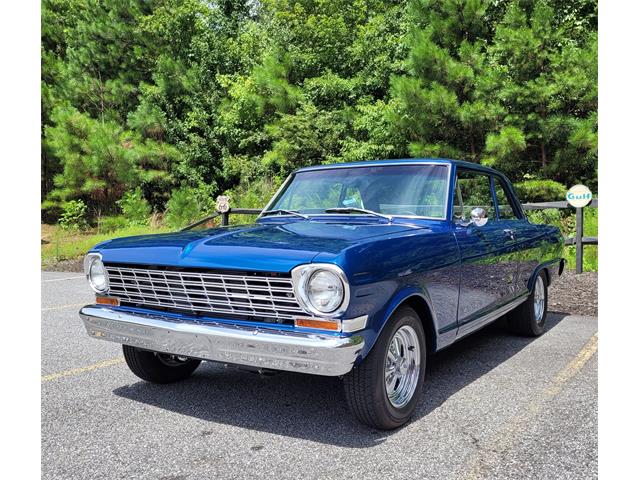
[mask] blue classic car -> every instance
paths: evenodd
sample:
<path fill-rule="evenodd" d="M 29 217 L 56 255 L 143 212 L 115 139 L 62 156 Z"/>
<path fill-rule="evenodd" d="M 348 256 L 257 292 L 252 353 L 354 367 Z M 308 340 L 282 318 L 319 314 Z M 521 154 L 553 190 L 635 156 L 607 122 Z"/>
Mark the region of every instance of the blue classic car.
<path fill-rule="evenodd" d="M 504 315 L 513 332 L 534 337 L 543 333 L 547 310 L 547 285 L 563 271 L 562 236 L 556 227 L 529 223 L 508 179 L 500 172 L 471 163 L 438 159 L 407 159 L 328 165 L 299 169 L 288 178 L 254 224 L 116 239 L 96 245 L 85 258 L 87 278 L 96 295 L 96 304 L 83 307 L 79 313 L 90 336 L 123 344 L 124 357 L 132 372 L 148 382 L 167 383 L 187 378 L 204 359 L 259 370 L 279 370 L 342 377 L 349 407 L 361 422 L 383 429 L 396 428 L 409 420 L 422 393 L 428 356 Z"/>

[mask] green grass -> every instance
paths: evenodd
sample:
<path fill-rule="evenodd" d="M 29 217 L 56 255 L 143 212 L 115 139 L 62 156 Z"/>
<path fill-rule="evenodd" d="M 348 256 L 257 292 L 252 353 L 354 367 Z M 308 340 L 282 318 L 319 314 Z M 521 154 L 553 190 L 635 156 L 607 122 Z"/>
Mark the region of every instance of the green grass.
<path fill-rule="evenodd" d="M 598 235 L 597 209 L 593 208 L 586 208 L 584 213 L 584 236 L 589 237 L 597 237 Z M 583 271 L 598 271 L 598 246 L 592 245 L 585 245 L 583 252 Z M 568 261 L 568 268 L 575 269 L 576 263 L 576 247 L 572 246 L 567 246 L 565 249 L 565 254 Z M 575 233 L 575 229 L 571 234 L 572 237 Z"/>
<path fill-rule="evenodd" d="M 164 227 L 155 228 L 147 226 L 136 226 L 126 227 L 110 232 L 103 233 L 89 232 L 72 232 L 63 230 L 57 226 L 43 225 L 42 230 L 42 237 L 45 242 L 41 247 L 41 261 L 44 266 L 63 260 L 75 259 L 81 257 L 96 244 L 106 240 L 114 238 L 155 233 L 162 233 L 170 231 L 168 228 Z"/>

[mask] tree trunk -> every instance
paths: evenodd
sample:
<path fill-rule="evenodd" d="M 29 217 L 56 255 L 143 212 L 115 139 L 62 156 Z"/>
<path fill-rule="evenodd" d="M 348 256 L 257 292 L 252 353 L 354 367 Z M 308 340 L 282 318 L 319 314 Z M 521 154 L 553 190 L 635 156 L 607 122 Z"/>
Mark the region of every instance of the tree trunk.
<path fill-rule="evenodd" d="M 547 163 L 546 151 L 544 143 L 541 143 L 540 145 L 541 151 L 542 169 L 546 171 Z"/>
<path fill-rule="evenodd" d="M 470 143 L 471 153 L 474 160 L 476 159 L 476 154 L 475 143 L 473 135 L 473 132 L 471 132 L 470 135 Z"/>

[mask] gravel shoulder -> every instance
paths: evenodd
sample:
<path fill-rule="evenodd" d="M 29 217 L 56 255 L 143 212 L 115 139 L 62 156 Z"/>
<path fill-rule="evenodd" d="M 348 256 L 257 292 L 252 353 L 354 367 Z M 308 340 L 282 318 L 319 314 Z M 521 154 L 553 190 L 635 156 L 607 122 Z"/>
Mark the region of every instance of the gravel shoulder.
<path fill-rule="evenodd" d="M 549 311 L 577 315 L 581 315 L 598 316 L 598 272 L 584 272 L 581 274 L 577 274 L 573 271 L 565 271 L 565 272 L 558 278 L 554 279 L 549 289 L 549 300 L 548 307 Z"/>
<path fill-rule="evenodd" d="M 53 272 L 72 272 L 83 273 L 83 257 L 79 257 L 81 258 L 73 259 L 62 260 L 55 262 L 42 265 L 42 271 Z"/>

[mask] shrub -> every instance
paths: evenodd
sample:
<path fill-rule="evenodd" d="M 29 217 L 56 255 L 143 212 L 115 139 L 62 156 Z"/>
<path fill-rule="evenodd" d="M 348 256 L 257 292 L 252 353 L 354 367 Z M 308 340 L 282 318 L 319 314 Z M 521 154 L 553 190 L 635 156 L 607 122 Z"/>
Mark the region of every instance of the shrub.
<path fill-rule="evenodd" d="M 560 210 L 556 209 L 546 209 L 544 210 L 529 210 L 525 212 L 530 222 L 536 224 L 547 224 L 554 225 L 560 228 L 563 228 L 562 222 L 562 218 Z"/>
<path fill-rule="evenodd" d="M 173 191 L 171 197 L 167 203 L 165 215 L 165 222 L 171 229 L 178 229 L 196 221 L 205 215 L 213 212 L 215 203 L 204 189 L 184 187 Z"/>
<path fill-rule="evenodd" d="M 565 186 L 558 182 L 551 180 L 541 180 L 527 180 L 515 184 L 514 187 L 518 196 L 522 202 L 542 202 L 563 200 L 567 190 Z"/>
<path fill-rule="evenodd" d="M 149 204 L 142 194 L 140 187 L 124 194 L 121 200 L 116 202 L 122 211 L 129 225 L 148 225 L 151 209 Z"/>
<path fill-rule="evenodd" d="M 102 217 L 99 221 L 98 225 L 98 229 L 99 233 L 107 233 L 117 231 L 127 227 L 131 224 L 125 216 L 111 216 L 109 217 Z"/>
<path fill-rule="evenodd" d="M 59 222 L 60 227 L 65 230 L 84 230 L 88 228 L 87 217 L 86 219 L 87 208 L 86 204 L 81 200 L 74 200 L 66 202 L 63 206 L 63 211 L 60 217 Z"/>

